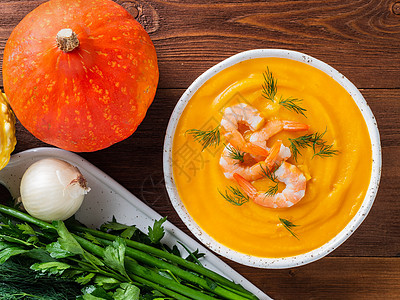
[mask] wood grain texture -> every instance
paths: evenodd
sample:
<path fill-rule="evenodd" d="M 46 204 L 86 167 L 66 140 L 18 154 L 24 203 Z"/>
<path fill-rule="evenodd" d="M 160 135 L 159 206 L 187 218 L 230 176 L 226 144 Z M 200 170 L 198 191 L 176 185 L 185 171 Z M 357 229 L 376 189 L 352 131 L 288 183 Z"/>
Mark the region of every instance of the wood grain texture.
<path fill-rule="evenodd" d="M 159 89 L 144 121 L 130 138 L 107 149 L 92 153 L 81 153 L 82 156 L 101 169 L 157 211 L 162 215 L 167 215 L 171 221 L 182 226 L 187 233 L 189 232 L 180 220 L 170 203 L 164 185 L 162 166 L 163 145 L 165 132 L 169 119 L 175 104 L 183 93 L 183 89 Z M 400 121 L 398 117 L 400 110 L 400 103 L 397 90 L 379 90 L 371 89 L 362 91 L 367 102 L 374 113 L 380 130 L 383 156 L 383 163 L 381 183 L 375 203 L 366 219 L 355 233 L 341 246 L 330 255 L 334 256 L 390 257 L 400 255 L 400 197 L 400 159 Z M 18 123 L 17 134 L 18 142 L 16 152 L 38 146 L 45 146 L 45 144 L 37 140 Z M 108 161 L 103 161 L 106 156 Z"/>
<path fill-rule="evenodd" d="M 233 266 L 245 276 L 253 279 L 253 283 L 269 294 L 274 300 L 324 299 L 398 299 L 400 294 L 399 276 L 400 258 L 367 258 L 326 257 L 320 261 L 304 266 L 293 269 L 279 270 L 265 270 L 262 272 L 257 272 L 257 276 L 253 276 L 254 269 L 241 266 Z"/>
<path fill-rule="evenodd" d="M 216 63 L 241 51 L 258 48 L 280 48 L 301 51 L 324 61 L 340 71 L 360 88 L 400 88 L 400 80 L 400 16 L 393 11 L 394 0 L 343 0 L 327 1 L 322 0 L 300 1 L 195 1 L 138 1 L 116 0 L 129 10 L 143 25 L 153 39 L 158 55 L 160 67 L 160 88 L 185 88 L 201 73 Z M 6 0 L 0 7 L 1 22 L 0 39 L 0 47 L 4 48 L 5 43 L 12 30 L 24 15 L 45 1 L 41 0 L 22 1 L 18 0 Z"/>
<path fill-rule="evenodd" d="M 226 262 L 275 299 L 399 299 L 400 292 L 400 151 L 400 1 L 392 0 L 313 0 L 307 1 L 271 0 L 267 1 L 245 0 L 188 0 L 150 1 L 114 0 L 129 11 L 145 28 L 153 40 L 158 53 L 160 72 L 160 83 L 156 97 L 144 121 L 130 138 L 109 148 L 93 153 L 79 154 L 108 174 L 162 215 L 166 215 L 171 222 L 193 237 L 175 212 L 168 198 L 164 185 L 162 166 L 163 142 L 169 118 L 178 99 L 193 80 L 214 64 L 241 51 L 258 48 L 284 48 L 303 52 L 322 60 L 338 70 L 359 87 L 376 118 L 381 136 L 383 162 L 381 184 L 374 204 L 368 216 L 356 232 L 343 244 L 328 256 L 314 263 L 293 269 L 281 270 L 263 270 L 240 265 L 224 258 Z M 12 30 L 26 14 L 45 1 L 41 0 L 0 0 L 0 57 L 3 52 L 6 41 Z M 17 128 L 17 146 L 14 153 L 40 146 L 48 146 L 35 138 L 18 123 Z"/>

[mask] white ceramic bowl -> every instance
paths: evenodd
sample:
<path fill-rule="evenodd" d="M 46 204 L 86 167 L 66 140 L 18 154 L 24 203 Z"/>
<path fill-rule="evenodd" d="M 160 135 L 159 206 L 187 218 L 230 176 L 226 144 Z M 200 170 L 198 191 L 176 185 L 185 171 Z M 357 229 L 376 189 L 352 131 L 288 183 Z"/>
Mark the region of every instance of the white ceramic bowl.
<path fill-rule="evenodd" d="M 288 50 L 272 49 L 258 49 L 239 53 L 217 64 L 205 72 L 192 83 L 179 100 L 171 116 L 166 133 L 164 148 L 163 164 L 166 188 L 172 203 L 176 211 L 186 225 L 199 240 L 212 250 L 225 257 L 242 264 L 256 267 L 274 269 L 289 268 L 306 264 L 322 258 L 331 252 L 344 242 L 358 227 L 366 217 L 373 204 L 379 184 L 381 173 L 381 150 L 379 134 L 376 121 L 368 105 L 360 92 L 347 78 L 327 64 L 319 60 L 302 53 Z M 312 251 L 296 256 L 280 258 L 264 258 L 247 255 L 230 249 L 216 241 L 199 227 L 193 220 L 187 211 L 181 200 L 174 182 L 172 163 L 172 150 L 173 140 L 177 124 L 183 111 L 193 95 L 207 80 L 222 70 L 245 60 L 263 57 L 274 57 L 285 58 L 305 63 L 325 72 L 341 85 L 350 94 L 360 110 L 365 120 L 370 136 L 372 148 L 372 172 L 368 190 L 361 206 L 357 213 L 344 229 L 326 244 Z"/>

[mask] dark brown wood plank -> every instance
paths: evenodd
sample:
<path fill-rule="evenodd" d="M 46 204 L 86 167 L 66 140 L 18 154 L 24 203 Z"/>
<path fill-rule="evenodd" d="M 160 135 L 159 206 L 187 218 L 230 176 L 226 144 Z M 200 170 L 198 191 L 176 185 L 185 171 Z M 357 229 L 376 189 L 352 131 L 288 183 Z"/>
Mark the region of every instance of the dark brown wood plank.
<path fill-rule="evenodd" d="M 251 268 L 223 259 L 235 269 L 275 299 L 398 299 L 400 294 L 400 201 L 400 115 L 400 2 L 393 0 L 313 0 L 307 1 L 271 0 L 267 1 L 249 0 L 165 0 L 114 0 L 126 8 L 145 28 L 153 40 L 158 53 L 160 70 L 160 84 L 156 97 L 144 121 L 130 138 L 109 148 L 97 152 L 80 154 L 119 182 L 143 201 L 187 233 L 192 236 L 174 210 L 168 198 L 164 185 L 162 166 L 163 140 L 169 117 L 176 103 L 186 87 L 205 70 L 225 58 L 244 50 L 259 48 L 282 48 L 301 51 L 324 61 L 340 71 L 360 88 L 375 116 L 380 130 L 383 156 L 382 178 L 377 198 L 367 218 L 356 232 L 341 246 L 325 258 L 305 266 L 284 270 L 268 270 Z M 6 41 L 12 30 L 25 15 L 46 0 L 0 0 L 0 58 L 3 52 Z M 15 152 L 47 145 L 37 140 L 18 123 L 17 128 L 18 143 Z"/>
<path fill-rule="evenodd" d="M 81 153 L 82 156 L 101 169 L 161 214 L 168 216 L 169 220 L 189 233 L 175 212 L 169 201 L 164 185 L 162 166 L 162 153 L 164 137 L 170 115 L 174 106 L 185 90 L 159 89 L 155 99 L 144 121 L 130 138 L 107 149 L 92 153 Z M 398 101 L 398 90 L 376 90 L 372 89 L 362 91 L 377 120 L 381 135 L 383 158 L 382 178 L 379 191 L 373 207 L 367 218 L 356 232 L 341 246 L 330 255 L 333 256 L 366 256 L 387 257 L 400 255 L 400 201 L 400 171 L 400 120 L 397 115 L 400 110 L 400 101 Z M 39 146 L 47 145 L 37 140 L 19 124 L 17 134 L 18 143 L 15 152 Z M 106 162 L 103 157 L 107 157 Z"/>
<path fill-rule="evenodd" d="M 236 265 L 231 265 L 247 278 L 251 278 L 252 282 L 265 292 L 271 297 L 277 300 L 320 299 L 399 299 L 400 291 L 400 258 L 349 258 L 327 257 L 316 262 L 293 269 L 279 270 L 264 270 L 261 272 L 257 269 Z"/>
<path fill-rule="evenodd" d="M 394 0 L 325 1 L 321 0 L 303 1 L 195 1 L 149 1 L 115 0 L 125 7 L 144 25 L 154 42 L 158 53 L 160 69 L 160 88 L 186 88 L 197 76 L 216 63 L 241 51 L 258 48 L 280 48 L 301 51 L 322 60 L 339 70 L 359 87 L 366 88 L 400 88 L 400 56 L 398 52 L 400 48 L 400 16 L 397 10 L 393 8 Z M 11 31 L 24 15 L 45 1 L 41 0 L 22 1 L 18 0 L 2 1 L 0 8 L 1 21 L 0 40 L 0 56 Z"/>

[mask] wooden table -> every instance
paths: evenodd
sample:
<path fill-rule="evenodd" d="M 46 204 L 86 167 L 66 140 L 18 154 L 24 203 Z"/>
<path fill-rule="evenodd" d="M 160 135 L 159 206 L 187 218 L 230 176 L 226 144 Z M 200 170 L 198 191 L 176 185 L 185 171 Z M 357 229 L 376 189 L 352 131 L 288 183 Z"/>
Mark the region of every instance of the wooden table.
<path fill-rule="evenodd" d="M 115 179 L 130 191 L 187 233 L 190 234 L 170 204 L 164 185 L 162 166 L 163 140 L 169 117 L 180 96 L 195 78 L 210 67 L 233 54 L 246 50 L 260 48 L 281 48 L 304 52 L 329 64 L 341 72 L 360 89 L 376 117 L 381 135 L 383 159 L 383 168 L 380 188 L 372 210 L 360 228 L 341 246 L 327 257 L 305 266 L 283 270 L 269 270 L 247 267 L 225 260 L 230 265 L 275 299 L 360 299 L 391 299 L 400 298 L 400 85 L 400 1 L 390 0 L 364 0 L 298 1 L 276 0 L 265 1 L 247 0 L 185 0 L 151 0 L 143 1 L 117 0 L 145 27 L 154 42 L 159 57 L 160 79 L 157 95 L 144 121 L 136 132 L 128 139 L 102 151 L 80 154 L 85 158 Z M 12 30 L 26 14 L 45 1 L 41 0 L 0 0 L 0 50 L 2 55 L 6 41 Z M 17 135 L 18 143 L 14 153 L 35 147 L 46 145 L 35 138 L 17 122 Z"/>

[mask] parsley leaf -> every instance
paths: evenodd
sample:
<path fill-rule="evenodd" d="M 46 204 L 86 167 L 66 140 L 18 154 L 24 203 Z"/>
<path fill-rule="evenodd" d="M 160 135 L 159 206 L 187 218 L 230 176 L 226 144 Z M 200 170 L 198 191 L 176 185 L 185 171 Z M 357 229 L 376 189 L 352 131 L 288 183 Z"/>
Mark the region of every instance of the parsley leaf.
<path fill-rule="evenodd" d="M 139 298 L 140 293 L 140 289 L 136 286 L 132 284 L 128 283 L 121 283 L 120 287 L 114 292 L 113 298 L 116 300 L 124 300 L 128 299 L 133 300 L 138 300 Z"/>
<path fill-rule="evenodd" d="M 31 269 L 37 271 L 51 275 L 61 275 L 63 272 L 71 267 L 70 265 L 65 263 L 59 262 L 47 262 L 43 263 L 36 263 L 31 266 Z"/>
<path fill-rule="evenodd" d="M 113 241 L 112 245 L 110 245 L 105 248 L 104 257 L 104 261 L 106 265 L 116 270 L 126 277 L 129 281 L 129 277 L 125 269 L 125 255 L 126 245 L 123 239 L 118 237 Z"/>
<path fill-rule="evenodd" d="M 163 237 L 165 233 L 164 229 L 162 226 L 164 222 L 165 222 L 167 218 L 165 217 L 159 220 L 155 220 L 154 223 L 153 227 L 148 226 L 148 235 L 150 239 L 153 244 L 159 243 L 160 241 Z"/>

